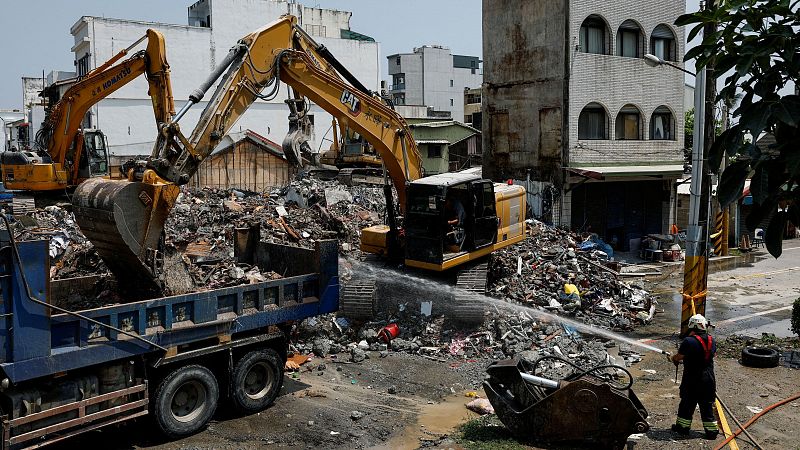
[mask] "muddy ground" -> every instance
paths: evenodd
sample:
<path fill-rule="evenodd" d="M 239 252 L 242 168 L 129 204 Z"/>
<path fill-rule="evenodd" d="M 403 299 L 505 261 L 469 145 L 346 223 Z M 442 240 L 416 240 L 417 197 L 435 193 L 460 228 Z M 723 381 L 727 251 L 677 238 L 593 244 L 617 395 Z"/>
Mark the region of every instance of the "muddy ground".
<path fill-rule="evenodd" d="M 271 408 L 250 416 L 237 416 L 222 406 L 209 427 L 197 435 L 171 442 L 158 437 L 147 418 L 113 429 L 89 433 L 68 442 L 58 448 L 78 448 L 103 443 L 103 448 L 202 449 L 308 448 L 334 449 L 492 448 L 555 448 L 524 445 L 509 437 L 504 428 L 484 426 L 473 421 L 478 417 L 463 406 L 469 399 L 464 395 L 472 390 L 482 394 L 479 384 L 487 360 L 452 361 L 437 360 L 397 353 L 381 359 L 378 352 L 368 352 L 370 359 L 358 364 L 339 362 L 334 358 L 313 359 L 303 367 L 297 378 L 287 379 L 282 394 Z M 711 277 L 709 284 L 722 283 L 738 287 L 740 296 L 716 302 L 713 313 L 720 319 L 728 317 L 728 325 L 720 327 L 715 333 L 719 340 L 738 331 L 763 328 L 765 322 L 782 325 L 786 311 L 766 314 L 786 297 L 796 296 L 797 285 L 792 270 L 799 266 L 800 252 L 795 257 L 783 258 L 779 267 L 755 264 Z M 680 439 L 669 430 L 679 401 L 674 366 L 661 355 L 650 353 L 630 369 L 636 378 L 635 391 L 649 412 L 650 431 L 631 440 L 636 449 L 712 448 L 723 439 L 708 441 L 702 437 L 699 415 L 695 414 L 692 436 Z M 742 366 L 736 358 L 719 355 L 716 364 L 719 395 L 741 421 L 745 421 L 753 415 L 746 407 L 765 407 L 798 391 L 800 384 L 800 370 L 785 368 L 755 369 Z M 749 429 L 764 449 L 800 449 L 800 400 L 770 412 Z M 677 342 L 674 334 L 680 301 L 671 294 L 681 282 L 678 270 L 674 275 L 651 283 L 649 289 L 663 292 L 659 313 L 653 323 L 638 330 L 631 337 L 650 340 L 657 347 L 673 351 Z M 765 315 L 741 321 L 737 319 L 764 301 L 747 300 L 767 284 L 776 297 L 775 303 L 760 305 Z M 743 440 L 739 440 L 740 449 L 754 448 Z M 467 434 L 457 430 L 468 422 Z"/>

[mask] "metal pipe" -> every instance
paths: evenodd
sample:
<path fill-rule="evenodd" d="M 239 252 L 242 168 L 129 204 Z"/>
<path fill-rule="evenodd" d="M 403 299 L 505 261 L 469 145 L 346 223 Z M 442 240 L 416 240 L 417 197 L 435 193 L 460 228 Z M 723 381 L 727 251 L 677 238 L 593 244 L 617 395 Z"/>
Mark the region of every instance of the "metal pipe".
<path fill-rule="evenodd" d="M 192 106 L 202 100 L 205 94 L 223 73 L 231 66 L 235 59 L 243 56 L 246 50 L 246 46 L 240 43 L 233 47 L 222 62 L 218 65 L 201 85 L 190 93 L 188 103 L 184 105 L 174 118 L 172 122 L 177 123 L 188 111 Z"/>
<path fill-rule="evenodd" d="M 532 375 L 524 372 L 519 372 L 523 380 L 537 386 L 552 389 L 558 389 L 560 384 L 556 381 Z"/>

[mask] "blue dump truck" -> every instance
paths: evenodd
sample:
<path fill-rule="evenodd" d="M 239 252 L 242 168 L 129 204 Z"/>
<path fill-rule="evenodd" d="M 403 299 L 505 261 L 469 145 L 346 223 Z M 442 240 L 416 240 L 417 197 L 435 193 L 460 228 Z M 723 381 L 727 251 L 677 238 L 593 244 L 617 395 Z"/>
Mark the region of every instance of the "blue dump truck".
<path fill-rule="evenodd" d="M 256 412 L 272 404 L 281 389 L 287 350 L 287 332 L 292 322 L 338 310 L 339 296 L 337 241 L 320 241 L 313 250 L 260 242 L 250 248 L 251 262 L 285 277 L 267 282 L 128 303 L 75 312 L 59 307 L 53 301 L 53 292 L 66 288 L 49 279 L 48 241 L 15 242 L 4 231 L 5 239 L 0 239 L 0 287 L 2 291 L 0 335 L 0 407 L 2 414 L 0 449 L 30 448 L 61 441 L 77 434 L 150 414 L 160 430 L 172 439 L 202 430 L 214 413 L 220 401 L 230 401 L 240 412 Z M 72 290 L 81 283 L 66 281 Z"/>

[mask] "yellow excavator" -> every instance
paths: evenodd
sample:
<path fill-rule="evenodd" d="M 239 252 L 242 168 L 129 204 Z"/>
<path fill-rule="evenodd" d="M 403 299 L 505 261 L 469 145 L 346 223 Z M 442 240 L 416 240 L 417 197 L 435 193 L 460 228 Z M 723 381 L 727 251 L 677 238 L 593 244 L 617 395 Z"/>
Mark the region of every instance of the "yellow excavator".
<path fill-rule="evenodd" d="M 37 132 L 34 151 L 5 151 L 0 156 L 2 180 L 7 189 L 34 191 L 55 191 L 73 187 L 88 179 L 109 176 L 109 170 L 106 138 L 100 130 L 82 129 L 82 123 L 89 108 L 141 75 L 146 75 L 149 85 L 149 90 L 157 123 L 167 123 L 175 112 L 163 34 L 149 28 L 144 36 L 86 75 L 69 88 L 50 108 L 41 129 Z M 115 64 L 146 38 L 148 42 L 145 50 L 138 51 L 122 62 Z"/>
<path fill-rule="evenodd" d="M 343 127 L 355 131 L 374 147 L 383 161 L 388 179 L 384 189 L 387 205 L 387 224 L 362 230 L 362 250 L 404 260 L 406 265 L 434 271 L 445 271 L 477 260 L 497 249 L 524 239 L 525 196 L 523 187 L 490 182 L 473 173 L 450 173 L 422 178 L 421 157 L 405 120 L 362 84 L 322 45 L 318 44 L 298 26 L 296 17 L 284 16 L 277 21 L 243 37 L 202 85 L 190 94 L 189 101 L 170 122 L 160 128 L 159 142 L 145 167 L 131 172 L 128 180 L 92 179 L 80 185 L 73 196 L 74 211 L 79 225 L 121 284 L 143 291 L 147 289 L 158 290 L 159 239 L 167 216 L 179 192 L 179 186 L 187 183 L 200 165 L 239 118 L 256 99 L 274 99 L 284 82 L 294 94 L 287 102 L 290 110 L 290 131 L 283 143 L 284 152 L 290 161 L 301 163 L 307 144 L 307 100 L 311 101 L 332 115 Z M 190 138 L 181 133 L 178 123 L 191 106 L 199 102 L 219 78 L 218 84 Z M 455 202 L 462 204 L 460 224 L 462 238 L 456 242 L 448 242 L 453 231 L 447 205 Z M 392 185 L 396 192 L 400 211 L 404 218 L 402 227 L 394 213 L 395 207 Z"/>

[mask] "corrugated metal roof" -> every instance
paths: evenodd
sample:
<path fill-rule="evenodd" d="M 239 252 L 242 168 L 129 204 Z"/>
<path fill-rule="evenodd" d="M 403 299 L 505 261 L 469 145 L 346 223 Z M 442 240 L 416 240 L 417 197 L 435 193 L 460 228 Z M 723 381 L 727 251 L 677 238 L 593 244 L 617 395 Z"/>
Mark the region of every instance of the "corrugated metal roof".
<path fill-rule="evenodd" d="M 423 185 L 450 186 L 467 182 L 481 179 L 481 176 L 473 173 L 453 172 L 448 173 L 444 173 L 423 178 L 413 181 L 412 184 Z"/>

